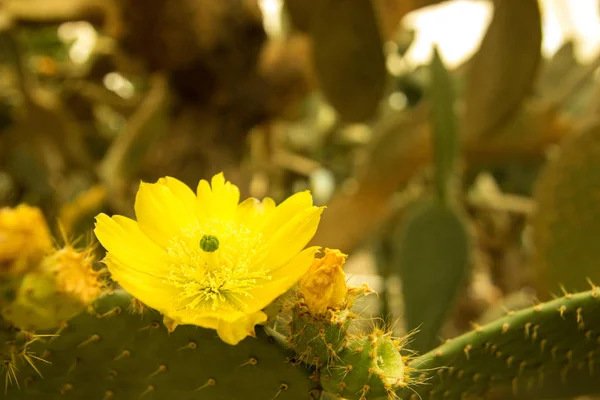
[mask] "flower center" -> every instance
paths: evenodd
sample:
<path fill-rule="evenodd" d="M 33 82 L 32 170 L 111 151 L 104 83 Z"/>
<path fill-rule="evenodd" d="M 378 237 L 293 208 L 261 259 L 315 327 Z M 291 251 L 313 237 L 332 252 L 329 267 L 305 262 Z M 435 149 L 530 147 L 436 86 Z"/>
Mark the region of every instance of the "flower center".
<path fill-rule="evenodd" d="M 203 235 L 200 241 L 200 247 L 203 251 L 208 252 L 213 252 L 219 249 L 219 241 L 217 237 L 212 235 Z"/>
<path fill-rule="evenodd" d="M 166 281 L 177 288 L 179 295 L 176 301 L 176 307 L 180 310 L 188 310 L 215 311 L 225 309 L 241 310 L 248 299 L 252 298 L 251 291 L 270 279 L 262 261 L 264 256 L 262 236 L 232 221 L 221 221 L 213 220 L 201 225 L 197 224 L 182 230 L 179 236 L 172 239 L 166 252 L 170 262 L 170 274 Z"/>

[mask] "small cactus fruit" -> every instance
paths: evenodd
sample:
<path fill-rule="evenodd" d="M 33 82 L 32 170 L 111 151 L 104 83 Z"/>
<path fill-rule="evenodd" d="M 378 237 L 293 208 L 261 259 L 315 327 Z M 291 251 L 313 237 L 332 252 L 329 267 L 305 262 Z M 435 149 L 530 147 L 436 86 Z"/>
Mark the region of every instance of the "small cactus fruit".
<path fill-rule="evenodd" d="M 93 258 L 90 250 L 78 251 L 68 245 L 54 252 L 43 260 L 37 270 L 26 274 L 23 279 L 13 301 L 2 308 L 2 317 L 19 328 L 27 330 L 41 330 L 54 328 L 78 314 L 89 304 L 99 296 L 102 291 L 97 272 L 92 269 Z"/>
<path fill-rule="evenodd" d="M 290 335 L 288 341 L 298 356 L 299 361 L 318 367 L 329 364 L 337 359 L 337 352 L 346 344 L 347 331 L 352 320 L 356 318 L 357 315 L 348 310 L 334 312 L 330 310 L 324 316 L 313 316 L 305 305 L 300 304 L 294 307 L 293 313 L 294 317 L 290 324 Z"/>
<path fill-rule="evenodd" d="M 293 318 L 290 324 L 290 335 L 288 341 L 291 346 L 296 352 L 300 361 L 313 366 L 319 367 L 335 362 L 336 354 L 345 344 L 348 329 L 352 320 L 356 318 L 355 314 L 350 311 L 355 298 L 355 288 L 347 288 L 345 280 L 345 275 L 342 269 L 347 256 L 338 250 L 325 248 L 323 257 L 315 258 L 310 268 L 298 284 L 297 303 L 292 307 Z"/>
<path fill-rule="evenodd" d="M 329 367 L 321 369 L 321 385 L 326 391 L 350 400 L 364 400 L 386 398 L 392 399 L 396 398 L 395 390 L 402 387 L 406 386 L 405 369 L 404 361 L 400 351 L 400 343 L 392 338 L 390 334 L 376 328 L 370 335 L 353 338 L 346 348 L 338 353 L 339 362 Z"/>

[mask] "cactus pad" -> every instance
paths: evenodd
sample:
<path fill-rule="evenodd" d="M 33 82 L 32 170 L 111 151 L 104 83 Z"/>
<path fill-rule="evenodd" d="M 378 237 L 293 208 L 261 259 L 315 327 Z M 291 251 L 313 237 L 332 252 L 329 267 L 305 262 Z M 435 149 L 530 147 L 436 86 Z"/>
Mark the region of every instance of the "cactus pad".
<path fill-rule="evenodd" d="M 575 136 L 567 139 L 562 145 L 558 157 L 548 163 L 541 174 L 534 191 L 537 209 L 532 218 L 532 239 L 535 253 L 534 266 L 540 293 L 556 292 L 561 284 L 569 291 L 585 290 L 585 276 L 595 281 L 600 280 L 600 270 L 597 263 L 600 258 L 600 248 L 597 244 L 597 239 L 600 235 L 600 204 L 597 189 L 600 185 L 600 125 L 594 124 Z"/>
<path fill-rule="evenodd" d="M 502 393 L 502 398 L 553 399 L 600 393 L 600 381 L 598 377 L 600 369 L 600 287 L 590 291 L 567 295 L 561 298 L 510 314 L 505 317 L 452 340 L 426 354 L 414 359 L 408 366 L 413 370 L 407 388 L 396 393 L 402 399 L 448 399 L 479 398 L 491 392 Z"/>
<path fill-rule="evenodd" d="M 412 343 L 412 349 L 421 352 L 429 351 L 439 343 L 438 338 L 439 331 L 449 311 L 453 307 L 455 298 L 464 282 L 469 267 L 470 239 L 465 222 L 455 211 L 441 203 L 430 199 L 424 199 L 412 204 L 403 222 L 398 228 L 394 236 L 398 244 L 391 263 L 400 267 L 405 316 L 405 324 L 408 331 L 418 330 Z"/>
<path fill-rule="evenodd" d="M 39 374 L 29 365 L 23 362 L 16 365 L 20 386 L 10 385 L 5 398 L 11 400 L 32 399 L 45 399 L 145 400 L 170 398 L 177 399 L 302 399 L 319 398 L 318 384 L 310 379 L 308 370 L 295 367 L 290 363 L 286 353 L 280 346 L 273 344 L 275 340 L 261 329 L 257 329 L 257 338 L 247 338 L 235 347 L 221 342 L 214 331 L 190 326 L 181 326 L 169 335 L 159 314 L 150 309 L 140 314 L 130 312 L 131 298 L 119 290 L 97 300 L 93 310 L 80 314 L 62 328 L 57 337 L 41 338 L 27 347 L 31 354 L 49 361 L 36 363 Z"/>

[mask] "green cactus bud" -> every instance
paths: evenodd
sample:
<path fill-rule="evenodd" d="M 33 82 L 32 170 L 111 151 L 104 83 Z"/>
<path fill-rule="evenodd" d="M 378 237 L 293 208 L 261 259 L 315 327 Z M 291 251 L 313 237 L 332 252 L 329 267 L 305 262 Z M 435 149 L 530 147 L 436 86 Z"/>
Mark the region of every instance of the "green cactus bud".
<path fill-rule="evenodd" d="M 78 314 L 102 292 L 98 278 L 98 273 L 92 269 L 92 257 L 90 249 L 79 251 L 67 246 L 44 258 L 38 270 L 29 273 L 24 276 L 12 302 L 5 305 L 1 311 L 2 317 L 19 328 L 34 331 L 54 328 Z"/>
<path fill-rule="evenodd" d="M 293 312 L 294 317 L 290 323 L 290 335 L 288 342 L 298 356 L 299 360 L 309 365 L 313 365 L 318 367 L 329 364 L 337 358 L 337 352 L 346 344 L 347 331 L 350 324 L 357 316 L 349 310 L 335 311 L 328 310 L 327 314 L 320 316 L 313 315 L 305 305 L 299 304 L 294 307 Z"/>
<path fill-rule="evenodd" d="M 345 349 L 338 353 L 338 363 L 327 368 L 321 369 L 321 384 L 324 389 L 329 392 L 350 400 L 365 400 L 383 398 L 394 398 L 396 389 L 406 386 L 404 359 L 400 353 L 400 343 L 392 338 L 390 333 L 376 329 L 373 333 L 361 337 L 353 338 Z"/>
<path fill-rule="evenodd" d="M 44 274 L 38 273 L 30 273 L 25 276 L 19 289 L 15 301 L 3 308 L 2 315 L 6 320 L 17 326 L 28 330 L 49 329 L 57 326 L 62 322 L 70 319 L 82 311 L 84 307 L 78 299 L 66 294 L 60 293 L 56 288 L 55 283 L 53 278 Z"/>

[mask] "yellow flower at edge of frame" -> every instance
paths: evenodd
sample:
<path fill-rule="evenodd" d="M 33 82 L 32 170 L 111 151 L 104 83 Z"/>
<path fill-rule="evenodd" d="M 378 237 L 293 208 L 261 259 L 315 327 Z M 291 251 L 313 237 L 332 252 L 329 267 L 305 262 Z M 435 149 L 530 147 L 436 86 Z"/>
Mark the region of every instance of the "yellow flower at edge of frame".
<path fill-rule="evenodd" d="M 43 257 L 52 251 L 52 238 L 42 211 L 39 208 L 21 204 L 14 208 L 0 208 L 0 276 L 10 275 L 15 276 L 22 275 L 31 270 L 37 268 Z"/>
<path fill-rule="evenodd" d="M 312 263 L 317 247 L 305 248 L 316 232 L 323 208 L 312 205 L 312 197 L 308 191 L 295 194 L 277 206 L 272 199 L 266 198 L 261 202 L 251 197 L 239 204 L 239 189 L 225 180 L 223 173 L 213 176 L 210 186 L 206 180 L 200 180 L 196 194 L 186 185 L 175 178 L 167 177 L 159 179 L 156 184 L 141 183 L 135 201 L 136 221 L 122 216 L 97 215 L 95 234 L 107 251 L 105 262 L 114 279 L 127 291 L 142 302 L 164 314 L 172 328 L 180 324 L 189 324 L 214 329 L 224 342 L 234 345 L 249 335 L 254 335 L 254 325 L 267 321 L 267 316 L 261 310 L 299 281 Z"/>

